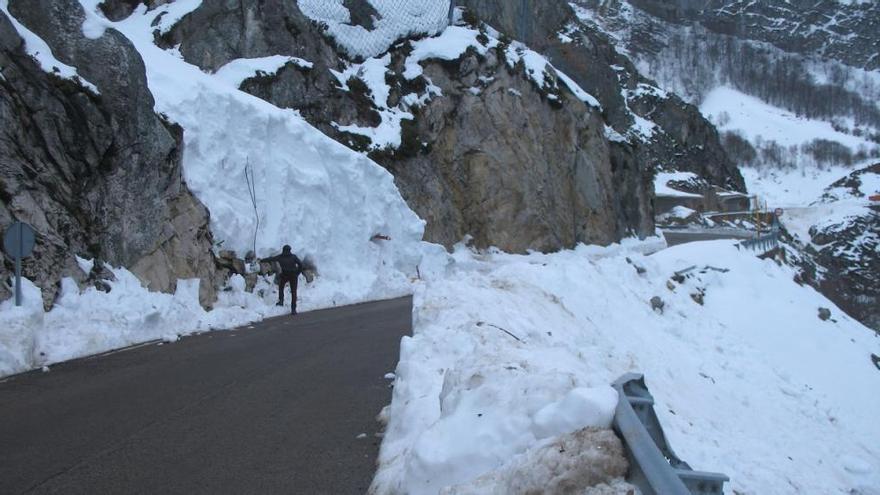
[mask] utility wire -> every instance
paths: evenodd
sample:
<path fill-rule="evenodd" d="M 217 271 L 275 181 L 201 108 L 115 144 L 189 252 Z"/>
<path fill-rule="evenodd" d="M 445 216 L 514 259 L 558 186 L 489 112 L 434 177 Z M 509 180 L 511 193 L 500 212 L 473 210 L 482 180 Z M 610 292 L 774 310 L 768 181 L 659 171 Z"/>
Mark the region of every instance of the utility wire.
<path fill-rule="evenodd" d="M 253 251 L 255 257 L 256 255 L 256 242 L 260 223 L 260 219 L 257 206 L 256 199 L 255 180 L 253 167 L 249 164 L 249 155 L 247 158 L 245 170 L 245 175 L 249 193 L 253 206 L 256 223 L 253 239 Z"/>

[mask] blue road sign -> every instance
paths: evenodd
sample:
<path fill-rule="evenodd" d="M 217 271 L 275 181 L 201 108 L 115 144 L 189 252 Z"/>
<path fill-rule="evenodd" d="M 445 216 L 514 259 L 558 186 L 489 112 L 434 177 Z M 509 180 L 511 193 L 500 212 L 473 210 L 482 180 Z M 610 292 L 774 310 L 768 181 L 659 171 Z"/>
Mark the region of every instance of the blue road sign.
<path fill-rule="evenodd" d="M 4 251 L 11 257 L 26 257 L 30 255 L 35 245 L 35 232 L 31 226 L 25 223 L 19 222 L 14 222 L 7 230 L 4 236 Z"/>
<path fill-rule="evenodd" d="M 28 224 L 20 222 L 14 222 L 7 230 L 4 236 L 4 251 L 15 260 L 15 302 L 16 306 L 20 306 L 22 297 L 21 290 L 21 258 L 31 254 L 35 245 L 36 238 L 34 229 Z"/>

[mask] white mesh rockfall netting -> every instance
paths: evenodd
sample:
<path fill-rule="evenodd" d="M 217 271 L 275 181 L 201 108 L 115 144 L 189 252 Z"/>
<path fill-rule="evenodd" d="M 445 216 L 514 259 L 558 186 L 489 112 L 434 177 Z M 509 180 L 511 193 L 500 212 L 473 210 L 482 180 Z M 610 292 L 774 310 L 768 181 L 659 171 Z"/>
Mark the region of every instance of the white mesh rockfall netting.
<path fill-rule="evenodd" d="M 447 27 L 449 20 L 450 0 L 357 0 L 366 4 L 364 11 L 369 22 L 356 22 L 352 13 L 344 4 L 344 0 L 298 0 L 299 7 L 307 17 L 327 25 L 329 33 L 350 56 L 366 58 L 377 56 L 388 50 L 397 40 L 414 35 L 435 35 Z"/>

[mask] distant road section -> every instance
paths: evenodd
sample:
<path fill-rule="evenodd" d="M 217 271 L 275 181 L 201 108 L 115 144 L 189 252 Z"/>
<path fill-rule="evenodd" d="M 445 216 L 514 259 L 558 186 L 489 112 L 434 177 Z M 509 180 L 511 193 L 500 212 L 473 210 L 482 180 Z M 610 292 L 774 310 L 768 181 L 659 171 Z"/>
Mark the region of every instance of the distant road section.
<path fill-rule="evenodd" d="M 735 240 L 751 238 L 753 234 L 746 231 L 728 229 L 720 230 L 705 229 L 707 230 L 663 230 L 663 233 L 670 247 L 691 242 L 715 240 L 728 239 L 735 239 Z"/>
<path fill-rule="evenodd" d="M 0 381 L 0 493 L 160 493 L 164 494 L 221 493 L 365 494 L 374 474 L 378 445 L 376 415 L 390 400 L 390 388 L 383 376 L 397 367 L 400 339 L 411 332 L 412 299 L 407 298 L 270 319 L 247 329 L 206 333 L 171 344 L 146 346 L 54 366 L 49 373 L 33 372 Z"/>

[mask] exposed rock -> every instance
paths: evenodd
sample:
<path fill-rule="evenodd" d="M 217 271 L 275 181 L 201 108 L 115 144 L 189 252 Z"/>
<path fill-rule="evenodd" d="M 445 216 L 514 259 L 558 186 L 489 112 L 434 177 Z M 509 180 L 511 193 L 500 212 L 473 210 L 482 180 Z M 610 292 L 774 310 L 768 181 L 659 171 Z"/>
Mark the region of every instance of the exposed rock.
<path fill-rule="evenodd" d="M 494 48 L 483 57 L 471 52 L 453 62 L 423 61 L 425 77 L 407 80 L 401 76 L 408 42 L 391 48 L 392 62 L 385 81 L 390 85 L 389 107 L 399 105 L 404 95 L 426 96 L 428 80 L 443 92 L 422 106 L 406 108 L 416 117 L 403 123 L 401 148 L 371 152 L 371 157 L 391 171 L 406 201 L 427 223 L 426 239 L 450 246 L 470 234 L 476 247 L 497 246 L 508 251 L 553 250 L 584 242 L 609 243 L 629 234 L 646 235 L 653 233 L 652 172 L 654 162 L 676 169 L 698 171 L 721 185 L 741 186 L 743 181 L 722 151 L 713 130 L 694 109 L 673 98 L 648 95 L 638 89 L 643 81 L 629 62 L 598 34 L 585 32 L 576 43 L 562 44 L 556 33 L 574 19 L 567 3 L 556 0 L 549 2 L 465 2 L 480 19 L 543 52 L 603 103 L 602 114 L 562 90 L 562 101 L 553 102 L 518 69 L 510 71 Z M 178 46 L 185 59 L 209 71 L 237 58 L 288 54 L 313 62 L 311 70 L 289 65 L 270 77 L 256 77 L 243 82 L 242 89 L 281 107 L 297 109 L 311 123 L 330 136 L 358 150 L 368 150 L 369 138 L 339 131 L 338 126 L 374 127 L 380 119 L 372 97 L 358 77 L 350 78 L 345 92 L 329 69 L 340 71 L 347 67 L 344 58 L 318 24 L 304 17 L 294 2 L 271 0 L 260 2 L 206 0 L 162 39 L 169 46 Z M 605 123 L 626 132 L 635 124 L 627 104 L 649 114 L 669 112 L 656 143 L 608 142 Z M 626 74 L 617 74 L 611 65 L 626 67 Z M 350 1 L 351 8 L 367 2 Z M 632 93 L 631 104 L 622 96 Z"/>
<path fill-rule="evenodd" d="M 821 306 L 818 310 L 818 316 L 822 321 L 826 321 L 830 319 L 831 315 L 831 313 L 830 309 L 822 307 Z"/>
<path fill-rule="evenodd" d="M 134 10 L 138 5 L 145 4 L 150 9 L 169 3 L 174 0 L 103 0 L 98 6 L 106 17 L 113 21 L 118 21 L 127 18 Z"/>
<path fill-rule="evenodd" d="M 880 5 L 876 2 L 839 2 L 831 0 L 760 1 L 730 0 L 576 0 L 574 4 L 597 30 L 607 32 L 620 50 L 625 52 L 665 90 L 674 92 L 689 102 L 699 105 L 710 92 L 723 85 L 804 117 L 828 121 L 837 130 L 880 142 L 880 109 L 876 104 L 880 89 L 867 78 L 861 85 L 863 69 L 874 70 L 880 65 L 876 24 L 880 19 Z M 841 145 L 830 147 L 832 142 L 817 140 L 800 151 L 801 158 L 772 139 L 748 140 L 734 129 L 728 129 L 723 138 L 723 144 L 740 165 L 768 166 L 799 166 L 806 159 L 833 165 L 862 160 L 851 153 L 864 157 L 877 152 L 868 148 L 851 151 Z M 714 116 L 721 125 L 727 118 L 723 112 Z M 815 153 L 818 149 L 838 150 L 834 153 Z M 828 77 L 814 77 L 819 72 Z"/>
<path fill-rule="evenodd" d="M 648 143 L 611 143 L 621 155 L 620 163 L 628 159 L 640 164 L 657 164 L 666 169 L 694 172 L 719 186 L 740 191 L 745 191 L 744 180 L 721 146 L 716 128 L 702 116 L 697 108 L 682 101 L 677 96 L 656 90 L 652 81 L 641 76 L 631 61 L 618 51 L 613 41 L 604 34 L 578 20 L 568 2 L 561 0 L 528 0 L 521 2 L 510 2 L 506 0 L 466 0 L 460 2 L 476 13 L 480 19 L 516 39 L 522 40 L 538 51 L 548 56 L 553 64 L 601 101 L 606 122 L 622 135 L 635 124 L 633 113 L 656 123 L 663 130 Z M 618 172 L 620 184 L 640 175 L 631 165 L 632 170 Z M 626 188 L 628 195 L 635 197 L 635 189 Z M 559 36 L 562 31 L 573 41 L 568 41 Z M 650 166 L 643 165 L 644 172 L 650 173 Z"/>
<path fill-rule="evenodd" d="M 808 262 L 802 262 L 801 279 L 815 287 L 848 314 L 874 330 L 880 332 L 880 205 L 865 206 L 860 214 L 854 214 L 838 222 L 825 221 L 809 229 L 812 245 L 804 247 L 803 253 Z M 837 181 L 827 188 L 821 201 L 830 202 L 862 198 L 872 193 L 863 187 L 862 176 L 869 174 L 880 174 L 880 163 L 856 171 Z"/>
<path fill-rule="evenodd" d="M 235 251 L 225 250 L 221 250 L 217 256 L 217 266 L 228 270 L 232 273 L 242 275 L 246 275 L 246 268 L 244 260 L 236 257 Z"/>
<path fill-rule="evenodd" d="M 628 232 L 648 233 L 654 228 L 648 210 L 649 191 L 644 191 L 644 208 L 634 222 L 628 222 L 621 204 L 629 202 L 615 192 L 609 146 L 604 138 L 602 116 L 566 92 L 564 105 L 552 106 L 522 72 L 508 70 L 493 50 L 483 58 L 472 53 L 452 63 L 428 62 L 423 65 L 426 76 L 444 93 L 419 110 L 414 122 L 406 125 L 401 150 L 370 155 L 394 174 L 402 194 L 417 214 L 427 220 L 426 239 L 450 246 L 471 234 L 477 247 L 496 246 L 509 251 L 554 250 L 581 242 L 610 243 Z M 250 24 L 241 28 L 242 11 L 217 1 L 208 1 L 174 28 L 168 37 L 188 60 L 210 70 L 234 58 L 263 56 L 280 53 L 300 57 L 316 64 L 311 71 L 288 67 L 273 77 L 247 80 L 242 88 L 279 106 L 298 109 L 315 126 L 335 138 L 357 148 L 359 138 L 339 132 L 333 124 L 371 126 L 377 122 L 371 100 L 352 83 L 352 91 L 341 91 L 328 69 L 342 69 L 341 56 L 291 2 L 279 6 L 281 17 L 265 6 L 241 5 Z M 405 46 L 392 50 L 393 72 L 385 77 L 393 82 L 391 99 L 399 99 L 409 83 L 400 76 Z M 480 76 L 496 78 L 477 95 L 470 91 Z M 424 78 L 411 83 L 424 85 Z"/>
<path fill-rule="evenodd" d="M 207 211 L 189 192 L 181 177 L 181 129 L 155 115 L 141 58 L 125 36 L 111 29 L 94 41 L 82 35 L 83 9 L 75 0 L 13 0 L 8 4 L 12 15 L 52 46 L 53 54 L 61 61 L 79 68 L 80 75 L 97 86 L 101 95 L 96 95 L 73 82 L 44 72 L 22 49 L 22 42 L 6 17 L 0 14 L 0 66 L 4 67 L 0 84 L 0 115 L 5 124 L 0 150 L 0 229 L 17 219 L 32 224 L 38 233 L 37 247 L 24 266 L 25 275 L 43 289 L 44 306 L 52 305 L 61 278 L 69 276 L 83 283 L 85 277 L 72 255 L 102 259 L 114 266 L 128 267 L 152 290 L 173 291 L 179 278 L 201 278 L 201 304 L 209 306 L 214 299 L 214 267 Z"/>
<path fill-rule="evenodd" d="M 658 296 L 651 297 L 650 303 L 653 310 L 662 314 L 665 306 L 665 302 Z"/>
<path fill-rule="evenodd" d="M 743 0 L 630 0 L 633 4 L 657 16 L 673 22 L 698 21 L 713 32 L 770 43 L 785 51 L 812 55 L 819 54 L 825 57 L 839 60 L 851 66 L 872 70 L 880 69 L 880 59 L 877 55 L 876 35 L 877 25 L 880 20 L 880 6 L 875 2 L 842 2 L 830 0 L 786 0 L 782 6 L 779 2 L 758 2 Z M 827 29 L 832 18 L 834 23 Z M 750 22 L 741 22 L 746 17 Z"/>
<path fill-rule="evenodd" d="M 343 0 L 343 6 L 349 10 L 350 14 L 351 25 L 360 26 L 369 31 L 375 28 L 374 18 L 377 19 L 380 17 L 375 8 L 368 2 L 361 0 Z"/>
<path fill-rule="evenodd" d="M 0 301 L 5 300 L 12 296 L 12 281 L 15 273 L 6 270 L 5 263 L 0 263 Z"/>
<path fill-rule="evenodd" d="M 450 246 L 470 234 L 476 247 L 496 246 L 507 251 L 523 252 L 529 249 L 551 251 L 572 246 L 578 242 L 608 244 L 625 234 L 627 226 L 618 210 L 612 177 L 610 152 L 604 136 L 601 116 L 569 93 L 563 91 L 561 108 L 550 105 L 523 73 L 508 70 L 499 60 L 493 49 L 483 58 L 471 53 L 455 64 L 423 63 L 425 76 L 443 92 L 444 97 L 433 100 L 418 113 L 415 128 L 418 142 L 429 143 L 430 150 L 382 156 L 377 159 L 394 174 L 402 194 L 414 211 L 427 221 L 426 239 Z M 493 80 L 476 95 L 469 91 L 468 77 L 476 80 L 480 77 Z"/>

